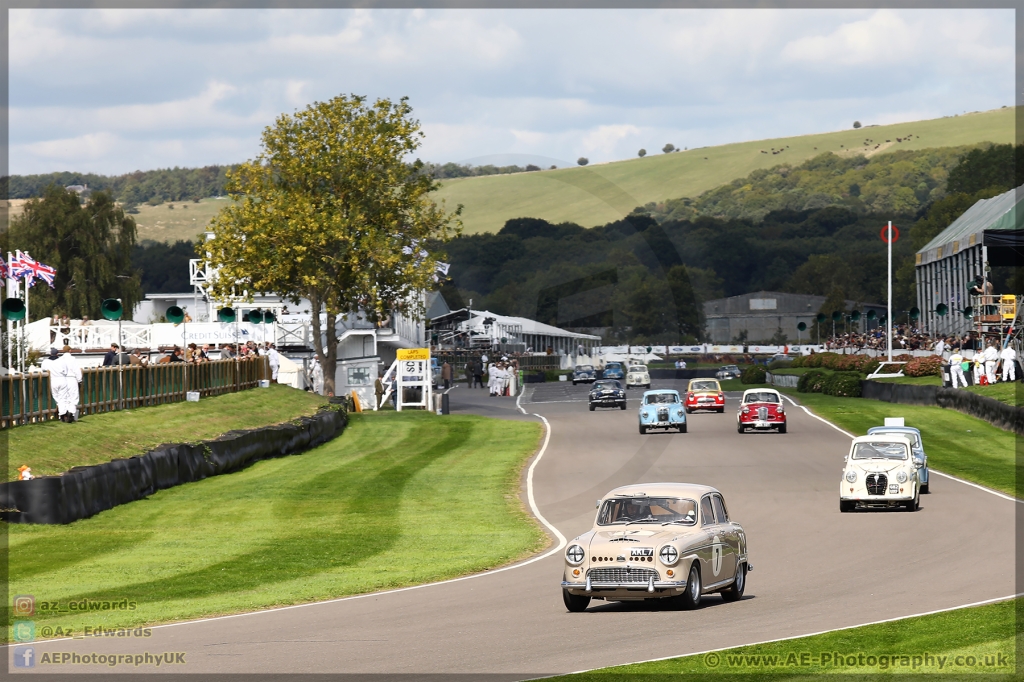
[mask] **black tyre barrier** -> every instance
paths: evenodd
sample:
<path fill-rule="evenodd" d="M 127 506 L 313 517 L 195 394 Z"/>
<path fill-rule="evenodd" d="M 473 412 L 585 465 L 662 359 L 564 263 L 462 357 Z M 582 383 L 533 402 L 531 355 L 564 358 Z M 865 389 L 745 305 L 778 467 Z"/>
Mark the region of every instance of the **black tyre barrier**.
<path fill-rule="evenodd" d="M 866 398 L 901 404 L 936 406 L 957 411 L 986 421 L 997 427 L 1024 436 L 1024 409 L 1016 407 L 986 396 L 982 396 L 965 390 L 932 386 L 921 386 L 862 380 L 862 398 Z"/>
<path fill-rule="evenodd" d="M 699 369 L 681 369 L 659 368 L 649 369 L 649 374 L 652 379 L 674 379 L 678 380 L 698 378 L 716 378 L 718 369 L 705 368 Z"/>
<path fill-rule="evenodd" d="M 13 523 L 66 524 L 89 517 L 118 505 L 142 499 L 160 490 L 241 469 L 259 460 L 290 455 L 318 446 L 340 435 L 347 422 L 346 412 L 325 408 L 312 417 L 302 417 L 292 422 L 249 430 L 228 432 L 215 439 L 193 444 L 164 444 L 142 455 L 97 465 L 74 467 L 60 476 L 45 476 L 26 481 L 0 483 L 0 519 Z"/>

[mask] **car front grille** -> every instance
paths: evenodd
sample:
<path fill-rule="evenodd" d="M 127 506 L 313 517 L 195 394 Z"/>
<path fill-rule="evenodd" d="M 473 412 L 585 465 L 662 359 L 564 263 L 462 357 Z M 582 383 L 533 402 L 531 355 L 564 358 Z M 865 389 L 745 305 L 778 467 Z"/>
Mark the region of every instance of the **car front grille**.
<path fill-rule="evenodd" d="M 599 583 L 607 583 L 622 584 L 626 583 L 647 584 L 652 577 L 656 582 L 660 579 L 656 570 L 648 568 L 635 568 L 628 570 L 623 567 L 617 567 L 613 568 L 594 568 L 589 571 L 588 575 L 592 582 Z"/>
<path fill-rule="evenodd" d="M 884 474 L 869 474 L 866 478 L 866 486 L 868 494 L 873 495 L 884 495 L 887 487 L 887 476 Z"/>
<path fill-rule="evenodd" d="M 658 421 L 668 421 L 669 417 L 668 410 L 667 408 L 663 408 L 658 410 Z"/>
<path fill-rule="evenodd" d="M 762 421 L 766 421 L 768 418 L 768 411 L 766 407 L 759 407 L 758 410 L 758 420 Z"/>

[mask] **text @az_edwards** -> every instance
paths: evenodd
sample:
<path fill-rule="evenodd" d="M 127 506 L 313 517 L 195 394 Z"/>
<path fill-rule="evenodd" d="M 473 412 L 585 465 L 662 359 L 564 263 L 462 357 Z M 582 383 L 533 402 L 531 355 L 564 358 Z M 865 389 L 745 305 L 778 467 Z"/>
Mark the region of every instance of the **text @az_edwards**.
<path fill-rule="evenodd" d="M 865 668 L 881 670 L 935 671 L 958 669 L 978 669 L 995 671 L 1014 668 L 1011 657 L 1005 653 L 991 651 L 974 655 L 966 654 L 948 655 L 929 654 L 869 654 L 864 652 L 848 653 L 836 652 L 805 652 L 783 654 L 733 654 L 713 652 L 704 655 L 703 660 L 706 667 L 719 669 L 734 668 L 783 668 L 816 667 L 830 669 L 842 669 Z"/>
<path fill-rule="evenodd" d="M 74 652 L 43 652 L 37 655 L 34 647 L 15 647 L 13 655 L 14 668 L 32 668 L 37 665 L 90 665 L 110 667 L 127 666 L 138 667 L 145 666 L 160 667 L 166 665 L 184 665 L 186 652 L 175 652 L 120 654 L 82 653 Z"/>

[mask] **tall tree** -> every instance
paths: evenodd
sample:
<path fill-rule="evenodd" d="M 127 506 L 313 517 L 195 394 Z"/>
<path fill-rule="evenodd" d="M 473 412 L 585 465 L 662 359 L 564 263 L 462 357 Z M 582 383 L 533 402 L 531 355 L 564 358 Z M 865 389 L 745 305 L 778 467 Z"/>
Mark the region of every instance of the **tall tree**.
<path fill-rule="evenodd" d="M 211 222 L 214 238 L 198 247 L 218 273 L 213 289 L 222 299 L 235 294 L 277 293 L 297 302 L 302 296 L 311 300 L 314 344 L 324 371 L 326 389 L 333 392 L 337 362 L 337 317 L 359 313 L 377 323 L 395 312 L 421 316 L 423 307 L 418 292 L 432 285 L 437 260 L 420 252 L 426 241 L 446 242 L 461 228 L 461 205 L 451 214 L 428 199 L 438 185 L 418 160 L 410 165 L 403 160 L 420 146 L 423 134 L 406 97 L 395 103 L 383 98 L 367 104 L 366 97 L 351 95 L 312 104 L 293 115 L 282 115 L 262 133 L 262 153 L 230 173 L 227 190 L 234 201 Z M 319 312 L 325 313 L 324 345 Z"/>
<path fill-rule="evenodd" d="M 139 273 L 132 268 L 131 255 L 136 239 L 136 223 L 104 192 L 97 192 L 84 206 L 76 194 L 53 184 L 46 189 L 42 198 L 27 201 L 23 214 L 11 220 L 8 243 L 10 249 L 26 251 L 35 259 L 55 268 L 57 272 L 53 290 L 37 282 L 31 293 L 31 312 L 35 318 L 65 313 L 75 319 L 84 316 L 99 317 L 101 301 L 106 298 L 119 298 L 128 316 L 142 297 Z"/>

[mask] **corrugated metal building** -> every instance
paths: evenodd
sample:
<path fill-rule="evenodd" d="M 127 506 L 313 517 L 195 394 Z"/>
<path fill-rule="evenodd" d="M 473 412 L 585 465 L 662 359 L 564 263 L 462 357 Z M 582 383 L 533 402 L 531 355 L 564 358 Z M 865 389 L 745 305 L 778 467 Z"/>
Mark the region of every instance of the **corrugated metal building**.
<path fill-rule="evenodd" d="M 759 291 L 731 297 L 707 301 L 704 305 L 706 328 L 710 341 L 717 344 L 728 343 L 746 331 L 748 343 L 767 342 L 780 332 L 786 336 L 788 342 L 817 341 L 809 336 L 817 314 L 826 300 L 825 296 L 809 295 L 767 291 Z M 860 310 L 862 317 L 860 324 L 854 323 L 858 331 L 864 330 L 869 323 L 864 317 L 869 310 L 874 310 L 879 317 L 885 314 L 885 305 L 865 304 L 847 300 L 846 304 L 847 310 Z M 806 323 L 808 330 L 799 334 L 797 326 L 801 322 Z M 837 332 L 841 332 L 845 327 L 837 324 Z"/>
<path fill-rule="evenodd" d="M 916 255 L 917 306 L 922 310 L 920 327 L 927 333 L 962 333 L 971 328 L 971 320 L 962 314 L 963 309 L 973 305 L 968 290 L 976 276 L 985 274 L 984 263 L 994 266 L 1019 265 L 1019 255 L 1013 243 L 1021 238 L 1020 232 L 1024 227 L 1024 212 L 1017 210 L 1024 197 L 1024 186 L 990 199 L 980 200 L 919 251 Z M 950 311 L 942 317 L 936 313 L 938 304 L 945 304 Z"/>

